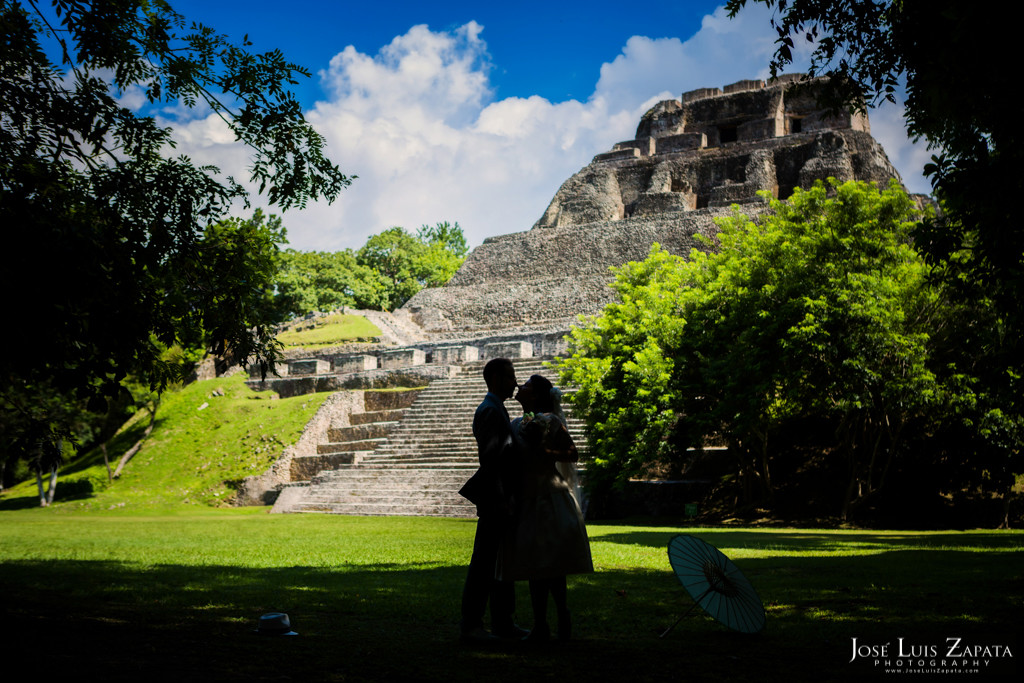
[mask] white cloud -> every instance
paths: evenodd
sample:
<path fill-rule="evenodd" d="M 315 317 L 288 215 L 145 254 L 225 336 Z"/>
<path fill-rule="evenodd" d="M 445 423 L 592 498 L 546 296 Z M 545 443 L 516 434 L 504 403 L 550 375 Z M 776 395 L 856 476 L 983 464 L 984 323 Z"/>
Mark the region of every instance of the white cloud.
<path fill-rule="evenodd" d="M 138 111 L 144 107 L 148 102 L 145 89 L 138 85 L 131 85 L 124 91 L 120 95 L 117 99 L 118 104 L 132 111 Z"/>
<path fill-rule="evenodd" d="M 703 19 L 701 30 L 684 42 L 677 38 L 654 39 L 633 35 L 613 62 L 602 65 L 596 92 L 612 101 L 640 101 L 660 92 L 665 96 L 678 97 L 683 92 L 704 87 L 718 87 L 741 80 L 767 77 L 769 60 L 773 52 L 774 33 L 769 25 L 770 11 L 760 5 L 751 5 L 730 21 L 722 7 Z"/>
<path fill-rule="evenodd" d="M 704 18 L 700 31 L 688 39 L 631 37 L 614 60 L 603 65 L 592 95 L 585 101 L 551 102 L 540 97 L 494 99 L 488 76 L 490 64 L 482 27 L 473 21 L 451 32 L 435 32 L 424 26 L 415 26 L 371 56 L 346 46 L 320 74 L 327 97 L 307 113 L 308 119 L 327 139 L 329 156 L 347 173 L 359 176 L 332 206 L 322 203 L 284 215 L 293 248 L 332 250 L 361 245 L 369 235 L 396 224 L 411 229 L 444 220 L 460 222 L 472 246 L 491 236 L 530 229 L 562 182 L 615 142 L 632 138 L 641 114 L 653 103 L 696 88 L 720 86 L 744 79 L 765 77 L 774 39 L 767 8 L 748 6 L 736 20 L 729 20 L 722 9 Z M 207 117 L 192 121 L 179 131 L 180 150 L 244 179 L 247 154 L 225 137 L 222 123 Z M 898 116 L 889 111 L 872 117 L 873 127 L 900 168 L 916 163 L 920 155 L 900 137 Z"/>
<path fill-rule="evenodd" d="M 338 54 L 321 76 L 331 98 L 316 105 L 308 117 L 328 139 L 330 155 L 358 178 L 333 207 L 316 206 L 286 218 L 293 244 L 317 244 L 321 249 L 360 245 L 368 235 L 395 224 L 411 228 L 441 220 L 459 221 L 473 245 L 487 236 L 530 229 L 562 182 L 615 142 L 632 137 L 641 114 L 657 100 L 678 96 L 684 90 L 761 76 L 772 44 L 767 19 L 756 9 L 737 21 L 727 21 L 721 11 L 705 20 L 703 30 L 688 41 L 631 37 L 616 60 L 603 66 L 593 93 L 586 101 L 550 102 L 538 96 L 494 101 L 486 76 L 489 65 L 481 27 L 473 22 L 451 33 L 437 33 L 418 25 L 371 57 L 350 47 Z M 736 45 L 760 45 L 758 52 L 735 50 Z"/>
<path fill-rule="evenodd" d="M 470 22 L 451 33 L 434 33 L 425 25 L 415 26 L 380 50 L 376 57 L 366 56 L 349 46 L 331 60 L 329 68 L 319 73 L 325 87 L 333 98 L 330 104 L 337 104 L 345 111 L 367 117 L 383 115 L 408 127 L 418 128 L 420 124 L 439 121 L 459 127 L 472 120 L 482 104 L 489 96 L 486 46 L 479 36 L 483 28 L 475 22 Z"/>
<path fill-rule="evenodd" d="M 561 182 L 614 142 L 631 136 L 645 101 L 622 103 L 612 111 L 605 98 L 596 95 L 587 102 L 552 103 L 538 96 L 491 101 L 486 46 L 480 37 L 482 27 L 472 22 L 451 33 L 435 33 L 420 25 L 394 40 L 372 59 L 348 46 L 321 75 L 331 99 L 319 103 L 307 116 L 328 140 L 330 156 L 359 178 L 333 207 L 316 206 L 302 212 L 301 223 L 291 215 L 286 220 L 293 244 L 314 243 L 324 249 L 360 245 L 369 234 L 397 224 L 412 229 L 442 220 L 459 221 L 473 245 L 488 236 L 528 229 L 541 214 Z"/>

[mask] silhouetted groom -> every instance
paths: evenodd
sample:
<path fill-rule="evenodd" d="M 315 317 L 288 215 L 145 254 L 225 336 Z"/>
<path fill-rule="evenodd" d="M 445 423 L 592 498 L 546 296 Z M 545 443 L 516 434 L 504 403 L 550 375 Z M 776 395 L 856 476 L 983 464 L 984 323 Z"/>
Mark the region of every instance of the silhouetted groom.
<path fill-rule="evenodd" d="M 461 638 L 464 642 L 481 644 L 500 638 L 521 638 L 528 633 L 515 625 L 513 618 L 515 603 L 514 583 L 497 581 L 495 575 L 498 550 L 508 525 L 512 522 L 513 501 L 506 474 L 517 454 L 508 413 L 502 403 L 514 394 L 517 384 L 513 364 L 509 359 L 500 358 L 489 361 L 484 367 L 483 374 L 488 391 L 474 416 L 473 433 L 478 445 L 479 469 L 459 492 L 477 506 L 478 521 L 473 550 L 463 591 L 461 625 Z M 488 633 L 482 625 L 489 596 L 492 633 Z"/>

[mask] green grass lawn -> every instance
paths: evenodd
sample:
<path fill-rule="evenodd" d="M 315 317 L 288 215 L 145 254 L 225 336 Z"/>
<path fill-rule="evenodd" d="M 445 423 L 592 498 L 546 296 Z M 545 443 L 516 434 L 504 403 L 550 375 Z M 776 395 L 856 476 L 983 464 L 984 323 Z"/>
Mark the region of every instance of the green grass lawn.
<path fill-rule="evenodd" d="M 278 335 L 278 340 L 287 347 L 301 347 L 309 349 L 325 348 L 352 341 L 371 341 L 381 336 L 381 329 L 360 315 L 333 314 L 297 324 L 298 329 L 285 331 Z"/>
<path fill-rule="evenodd" d="M 52 674 L 88 672 L 104 680 L 369 680 L 486 681 L 893 680 L 869 659 L 850 662 L 854 637 L 862 645 L 942 646 L 953 636 L 970 645 L 1010 645 L 1013 658 L 990 659 L 971 680 L 990 680 L 1015 671 L 1020 655 L 1020 617 L 1024 603 L 1024 533 L 1007 531 L 901 532 L 715 528 L 687 529 L 662 522 L 592 523 L 589 527 L 597 573 L 569 579 L 576 639 L 567 645 L 536 649 L 513 645 L 490 651 L 469 650 L 456 642 L 460 595 L 475 526 L 472 520 L 265 514 L 266 509 L 218 510 L 184 508 L 164 514 L 22 510 L 0 512 L 0 581 L 8 658 L 33 662 Z M 703 615 L 691 614 L 664 640 L 657 636 L 692 604 L 668 565 L 665 548 L 672 535 L 691 532 L 724 551 L 746 575 L 768 608 L 765 632 L 752 636 L 733 633 Z M 288 611 L 299 637 L 268 639 L 251 634 L 261 612 Z M 530 626 L 526 586 L 519 587 L 519 622 Z"/>
<path fill-rule="evenodd" d="M 330 394 L 322 393 L 279 399 L 271 392 L 254 392 L 246 387 L 244 374 L 195 382 L 178 390 L 167 392 L 158 410 L 154 431 L 117 480 L 110 484 L 99 448 L 72 459 L 60 470 L 53 510 L 63 512 L 120 508 L 132 510 L 174 509 L 184 505 L 219 505 L 231 497 L 237 480 L 266 471 L 288 445 L 295 443 L 311 417 Z M 108 448 L 111 465 L 139 439 L 146 426 L 146 415 L 140 414 L 129 422 Z M 0 510 L 39 505 L 34 479 L 5 491 L 0 501 Z"/>

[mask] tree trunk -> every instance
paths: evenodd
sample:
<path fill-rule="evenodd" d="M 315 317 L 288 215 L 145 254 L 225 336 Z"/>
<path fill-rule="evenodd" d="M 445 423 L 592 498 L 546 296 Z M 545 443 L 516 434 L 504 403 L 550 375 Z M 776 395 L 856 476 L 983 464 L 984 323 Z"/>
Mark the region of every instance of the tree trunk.
<path fill-rule="evenodd" d="M 766 428 L 763 432 L 757 432 L 759 447 L 759 467 L 761 490 L 761 494 L 765 499 L 770 501 L 773 497 L 773 487 L 769 465 L 768 438 L 768 432 Z"/>
<path fill-rule="evenodd" d="M 747 449 L 736 439 L 732 437 L 727 437 L 729 451 L 736 459 L 737 486 L 735 499 L 733 504 L 736 509 L 749 504 L 754 497 L 753 490 L 753 478 L 747 455 Z"/>
<path fill-rule="evenodd" d="M 1010 529 L 1010 507 L 1011 501 L 1014 497 L 1013 489 L 1011 485 L 1001 498 L 1002 506 L 1003 518 L 998 528 L 1001 529 Z"/>
<path fill-rule="evenodd" d="M 858 438 L 863 430 L 863 416 L 859 415 L 854 412 L 848 412 L 842 416 L 836 434 L 839 445 L 839 451 L 844 454 L 849 470 L 849 479 L 841 510 L 841 518 L 843 522 L 849 522 L 855 509 L 862 500 L 865 482 L 858 451 L 860 444 Z"/>
<path fill-rule="evenodd" d="M 844 523 L 849 521 L 853 511 L 854 501 L 857 495 L 859 481 L 855 472 L 850 476 L 841 511 L 841 519 Z"/>
<path fill-rule="evenodd" d="M 57 480 L 57 467 L 53 466 L 50 471 L 46 488 L 44 489 L 43 476 L 37 469 L 36 477 L 40 503 L 40 507 L 47 507 L 52 503 L 54 498 Z"/>
<path fill-rule="evenodd" d="M 108 456 L 107 442 L 103 442 L 100 446 L 103 456 L 104 462 L 108 475 L 108 483 L 112 483 L 113 476 Z"/>
<path fill-rule="evenodd" d="M 854 511 L 879 493 L 885 486 L 904 423 L 902 419 L 893 421 L 886 413 L 883 424 L 873 428 L 870 415 L 865 415 L 860 426 L 860 439 L 851 438 L 842 445 L 847 450 L 851 473 L 842 512 L 842 521 L 849 521 Z M 870 444 L 870 450 L 865 463 L 864 446 Z"/>
<path fill-rule="evenodd" d="M 57 467 L 53 466 L 50 473 L 48 489 L 46 495 L 46 506 L 49 506 L 53 502 L 57 481 Z"/>
<path fill-rule="evenodd" d="M 150 415 L 150 421 L 141 438 L 121 457 L 113 474 L 114 479 L 119 477 L 123 468 L 141 448 L 146 440 L 153 430 L 155 424 L 156 406 L 154 406 Z"/>

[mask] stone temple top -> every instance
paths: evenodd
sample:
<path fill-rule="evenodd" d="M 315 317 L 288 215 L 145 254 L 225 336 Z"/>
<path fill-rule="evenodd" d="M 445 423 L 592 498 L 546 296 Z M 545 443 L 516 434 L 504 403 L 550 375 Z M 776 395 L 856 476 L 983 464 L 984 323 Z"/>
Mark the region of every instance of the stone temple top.
<path fill-rule="evenodd" d="M 805 81 L 802 75 L 789 75 L 769 83 L 745 80 L 722 88 L 707 88 L 684 93 L 680 100 L 661 101 L 641 117 L 635 139 L 619 143 L 564 182 L 532 230 L 490 238 L 472 252 L 458 273 L 443 287 L 423 290 L 405 304 L 428 330 L 462 336 L 478 331 L 560 323 L 566 330 L 579 314 L 594 314 L 612 299 L 610 266 L 645 258 L 653 241 L 682 256 L 699 244 L 694 235 L 715 236 L 714 218 L 729 213 L 729 205 L 740 203 L 747 214 L 758 214 L 765 206 L 756 193 L 765 189 L 774 197 L 787 198 L 796 187 L 808 188 L 817 179 L 860 180 L 884 184 L 900 176 L 872 136 L 866 114 L 831 113 L 816 104 L 819 81 Z"/>
<path fill-rule="evenodd" d="M 814 82 L 800 89 L 792 87 L 800 75 L 784 76 L 768 87 L 761 81 L 742 81 L 722 89 L 708 88 L 684 93 L 681 99 L 660 102 L 642 117 L 634 140 L 617 143 L 610 152 L 598 154 L 590 165 L 564 183 L 535 227 L 551 227 L 724 206 L 754 200 L 758 190 L 768 190 L 776 197 L 788 197 L 795 187 L 809 187 L 815 179 L 833 176 L 841 180 L 856 179 L 886 182 L 897 173 L 871 136 L 867 116 L 847 113 L 831 114 L 816 105 Z"/>

